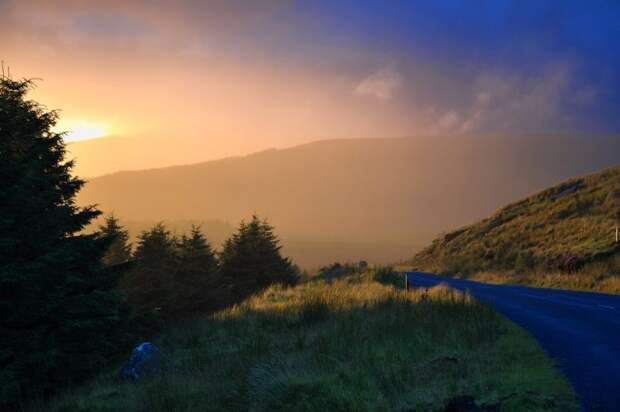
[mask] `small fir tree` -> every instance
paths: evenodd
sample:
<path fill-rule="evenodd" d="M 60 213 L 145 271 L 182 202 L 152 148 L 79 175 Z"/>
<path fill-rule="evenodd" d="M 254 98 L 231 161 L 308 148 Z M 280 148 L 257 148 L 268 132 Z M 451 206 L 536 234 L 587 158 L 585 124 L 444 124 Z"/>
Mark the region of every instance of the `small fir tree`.
<path fill-rule="evenodd" d="M 174 273 L 177 267 L 177 240 L 163 224 L 159 223 L 149 230 L 142 232 L 138 238 L 137 246 L 134 255 L 135 266 L 123 280 L 122 285 L 128 291 L 130 303 L 138 313 L 149 314 L 155 310 L 158 312 L 162 310 L 166 311 L 172 302 L 170 296 L 174 286 Z"/>
<path fill-rule="evenodd" d="M 217 281 L 217 261 L 215 253 L 198 226 L 193 226 L 189 236 L 183 235 L 178 245 L 179 261 L 176 274 L 175 290 L 176 294 L 175 299 L 176 310 L 180 313 L 186 314 L 197 313 L 213 308 L 215 303 L 212 298 Z"/>
<path fill-rule="evenodd" d="M 166 227 L 163 223 L 157 223 L 154 227 L 147 231 L 142 232 L 139 237 L 134 257 L 141 266 L 149 268 L 167 268 L 175 263 L 177 240 Z"/>
<path fill-rule="evenodd" d="M 223 280 L 233 292 L 235 298 L 242 298 L 261 290 L 274 283 L 279 283 L 287 285 L 292 285 L 296 283 L 298 278 L 298 271 L 287 258 L 282 257 L 280 242 L 274 232 L 274 228 L 254 215 L 250 221 L 241 223 L 237 232 L 225 242 L 224 247 L 220 256 L 221 274 Z"/>
<path fill-rule="evenodd" d="M 99 232 L 102 237 L 109 239 L 111 243 L 103 259 L 104 263 L 109 266 L 120 265 L 127 262 L 131 259 L 131 246 L 128 240 L 129 236 L 128 231 L 123 228 L 119 223 L 118 219 L 112 214 L 106 217 L 104 225 L 100 225 Z"/>
<path fill-rule="evenodd" d="M 212 248 L 198 226 L 192 225 L 191 231 L 189 236 L 183 235 L 179 243 L 179 256 L 182 264 L 188 268 L 205 271 L 206 273 L 213 272 L 216 268 L 217 262 L 215 254 Z"/>

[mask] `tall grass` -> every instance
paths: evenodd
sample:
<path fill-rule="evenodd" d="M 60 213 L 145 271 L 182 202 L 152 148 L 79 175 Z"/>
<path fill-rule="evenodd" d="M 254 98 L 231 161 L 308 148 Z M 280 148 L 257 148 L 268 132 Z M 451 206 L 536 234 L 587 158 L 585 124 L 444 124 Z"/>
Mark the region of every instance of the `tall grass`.
<path fill-rule="evenodd" d="M 34 407 L 32 411 L 150 411 L 441 411 L 452 397 L 465 394 L 474 396 L 479 405 L 501 405 L 503 411 L 544 410 L 568 411 L 577 409 L 571 390 L 550 361 L 525 332 L 470 297 L 443 286 L 409 293 L 375 281 L 376 272 L 367 272 L 333 280 L 314 280 L 290 289 L 273 287 L 241 304 L 208 317 L 169 330 L 156 341 L 171 360 L 166 373 L 148 382 L 129 384 L 116 382 L 115 371 L 102 375 L 92 383 L 53 401 Z M 386 271 L 378 277 L 392 276 Z"/>
<path fill-rule="evenodd" d="M 551 273 L 535 273 L 518 274 L 514 272 L 484 272 L 476 273 L 468 278 L 487 283 L 524 285 L 537 287 L 599 292 L 616 294 L 620 294 L 620 276 L 587 271 L 581 271 L 577 273 L 563 273 L 559 272 Z"/>

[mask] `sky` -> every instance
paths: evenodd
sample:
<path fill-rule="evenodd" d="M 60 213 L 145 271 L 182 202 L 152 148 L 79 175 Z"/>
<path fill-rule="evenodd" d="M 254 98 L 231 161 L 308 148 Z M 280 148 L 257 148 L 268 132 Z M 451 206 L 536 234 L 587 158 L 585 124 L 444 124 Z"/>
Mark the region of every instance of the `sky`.
<path fill-rule="evenodd" d="M 120 137 L 156 142 L 148 150 L 163 150 L 158 159 L 190 140 L 203 160 L 272 147 L 284 147 L 315 140 L 333 138 L 547 133 L 582 134 L 618 134 L 620 123 L 620 1 L 535 0 L 417 1 L 322 0 L 308 1 L 198 1 L 42 1 L 0 0 L 0 58 L 10 67 L 13 77 L 41 78 L 32 97 L 61 113 L 60 130 L 73 130 L 67 140 Z"/>

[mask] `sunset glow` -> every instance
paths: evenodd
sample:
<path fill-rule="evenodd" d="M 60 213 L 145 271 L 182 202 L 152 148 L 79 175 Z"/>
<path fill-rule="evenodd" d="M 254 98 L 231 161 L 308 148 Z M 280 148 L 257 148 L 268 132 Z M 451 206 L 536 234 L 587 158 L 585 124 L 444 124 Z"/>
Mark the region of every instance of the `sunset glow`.
<path fill-rule="evenodd" d="M 63 128 L 59 129 L 59 131 L 67 132 L 64 138 L 66 142 L 70 142 L 93 139 L 98 138 L 104 137 L 108 135 L 108 125 L 83 122 L 82 122 Z"/>

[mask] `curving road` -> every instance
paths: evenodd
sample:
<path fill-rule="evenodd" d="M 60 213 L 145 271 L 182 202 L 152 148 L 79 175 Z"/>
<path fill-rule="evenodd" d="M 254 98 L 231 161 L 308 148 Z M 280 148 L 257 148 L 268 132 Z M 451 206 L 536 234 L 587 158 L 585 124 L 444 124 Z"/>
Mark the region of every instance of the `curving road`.
<path fill-rule="evenodd" d="M 410 287 L 430 287 L 443 282 L 456 289 L 467 290 L 479 301 L 491 305 L 501 313 L 528 330 L 539 342 L 545 351 L 557 361 L 560 367 L 570 381 L 581 400 L 584 411 L 620 411 L 620 295 L 613 295 L 552 289 L 532 288 L 520 286 L 483 284 L 478 282 L 448 278 L 420 272 L 407 272 Z"/>

